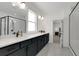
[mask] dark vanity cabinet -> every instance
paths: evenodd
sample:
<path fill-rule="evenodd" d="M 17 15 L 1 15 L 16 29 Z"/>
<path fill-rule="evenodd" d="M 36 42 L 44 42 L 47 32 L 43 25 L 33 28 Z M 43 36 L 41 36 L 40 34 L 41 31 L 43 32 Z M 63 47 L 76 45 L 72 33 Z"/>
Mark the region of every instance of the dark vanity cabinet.
<path fill-rule="evenodd" d="M 19 43 L 15 44 L 12 45 L 8 46 L 7 46 L 3 48 L 0 48 L 0 56 L 4 56 L 12 53 L 18 50 L 19 50 Z"/>
<path fill-rule="evenodd" d="M 27 56 L 33 56 L 37 54 L 37 48 L 35 44 L 33 43 L 30 45 L 29 45 L 26 52 L 27 52 Z"/>
<path fill-rule="evenodd" d="M 27 41 L 23 41 L 19 43 L 19 50 L 16 51 L 8 55 L 9 56 L 26 56 L 27 54 L 26 50 L 27 50 L 29 44 L 30 46 L 32 42 L 30 41 L 32 40 L 25 40 Z"/>
<path fill-rule="evenodd" d="M 26 56 L 26 48 L 27 47 L 23 48 L 13 52 L 14 53 L 12 53 L 7 56 Z"/>
<path fill-rule="evenodd" d="M 40 36 L 36 39 L 38 39 L 37 43 L 38 41 L 37 46 L 37 51 L 39 52 L 42 48 L 42 37 Z"/>
<path fill-rule="evenodd" d="M 38 41 L 37 43 L 38 39 L 37 38 L 39 37 L 36 37 L 31 39 L 32 43 L 33 44 L 28 45 L 27 52 L 28 57 L 29 56 L 33 56 L 37 54 L 37 45 Z"/>
<path fill-rule="evenodd" d="M 49 40 L 49 34 L 46 34 L 39 36 L 26 40 L 12 45 L 4 47 L 5 48 L 0 48 L 0 56 L 34 56 L 47 44 Z"/>

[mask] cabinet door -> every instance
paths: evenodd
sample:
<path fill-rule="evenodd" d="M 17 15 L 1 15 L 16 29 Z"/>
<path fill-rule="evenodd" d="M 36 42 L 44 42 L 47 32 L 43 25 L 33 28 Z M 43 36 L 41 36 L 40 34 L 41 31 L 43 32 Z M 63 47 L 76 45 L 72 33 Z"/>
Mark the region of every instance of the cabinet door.
<path fill-rule="evenodd" d="M 38 39 L 37 50 L 40 51 L 42 47 L 41 41 L 42 42 L 40 38 Z"/>
<path fill-rule="evenodd" d="M 42 49 L 45 45 L 45 41 L 46 39 L 44 34 L 43 36 L 42 34 L 41 39 Z"/>
<path fill-rule="evenodd" d="M 0 49 L 0 56 L 4 56 L 9 54 L 19 49 L 19 44 L 13 44 L 15 45 L 11 45 Z"/>
<path fill-rule="evenodd" d="M 46 34 L 46 45 L 48 43 L 49 39 L 49 34 Z"/>
<path fill-rule="evenodd" d="M 38 47 L 37 45 L 38 51 L 38 52 L 43 48 L 44 44 L 43 41 L 44 43 L 43 36 L 39 36 L 38 39 L 38 45 L 37 43 Z"/>
<path fill-rule="evenodd" d="M 11 54 L 7 55 L 10 56 L 26 56 L 26 47 L 21 49 L 20 49 L 16 51 Z"/>
<path fill-rule="evenodd" d="M 26 51 L 28 56 L 35 56 L 37 54 L 37 50 L 36 43 L 32 43 L 32 44 L 28 46 L 27 51 Z"/>
<path fill-rule="evenodd" d="M 28 40 L 24 41 L 20 43 L 21 47 L 22 48 L 27 46 L 31 44 L 31 40 Z"/>

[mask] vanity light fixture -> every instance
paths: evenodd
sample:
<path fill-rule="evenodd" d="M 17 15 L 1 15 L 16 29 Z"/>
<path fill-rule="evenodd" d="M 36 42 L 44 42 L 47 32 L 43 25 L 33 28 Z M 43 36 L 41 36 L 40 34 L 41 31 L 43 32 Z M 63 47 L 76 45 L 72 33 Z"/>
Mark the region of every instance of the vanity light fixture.
<path fill-rule="evenodd" d="M 21 9 L 25 9 L 26 6 L 24 2 L 12 2 L 12 6 L 16 6 L 20 8 Z"/>
<path fill-rule="evenodd" d="M 39 14 L 38 19 L 41 19 L 41 16 Z"/>
<path fill-rule="evenodd" d="M 38 20 L 39 19 L 43 20 L 45 18 L 42 16 L 38 16 Z"/>
<path fill-rule="evenodd" d="M 42 20 L 45 18 L 42 16 L 41 19 Z"/>

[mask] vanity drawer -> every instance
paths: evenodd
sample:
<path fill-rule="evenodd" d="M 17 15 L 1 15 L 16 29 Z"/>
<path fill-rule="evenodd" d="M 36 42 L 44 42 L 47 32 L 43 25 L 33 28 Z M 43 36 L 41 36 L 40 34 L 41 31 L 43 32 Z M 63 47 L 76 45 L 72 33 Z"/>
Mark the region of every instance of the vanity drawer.
<path fill-rule="evenodd" d="M 31 40 L 28 40 L 21 42 L 21 48 L 25 47 L 31 44 Z"/>
<path fill-rule="evenodd" d="M 9 54 L 19 49 L 19 42 L 18 44 L 14 44 L 0 49 L 0 56 L 4 56 Z"/>

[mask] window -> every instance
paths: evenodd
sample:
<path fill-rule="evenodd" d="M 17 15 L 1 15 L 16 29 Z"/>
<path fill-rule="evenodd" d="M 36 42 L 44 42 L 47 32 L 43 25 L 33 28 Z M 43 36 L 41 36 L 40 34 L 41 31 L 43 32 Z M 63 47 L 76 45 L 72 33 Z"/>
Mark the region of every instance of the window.
<path fill-rule="evenodd" d="M 36 32 L 37 30 L 37 17 L 35 13 L 31 10 L 29 8 L 28 13 L 28 30 L 26 31 L 31 32 Z"/>

